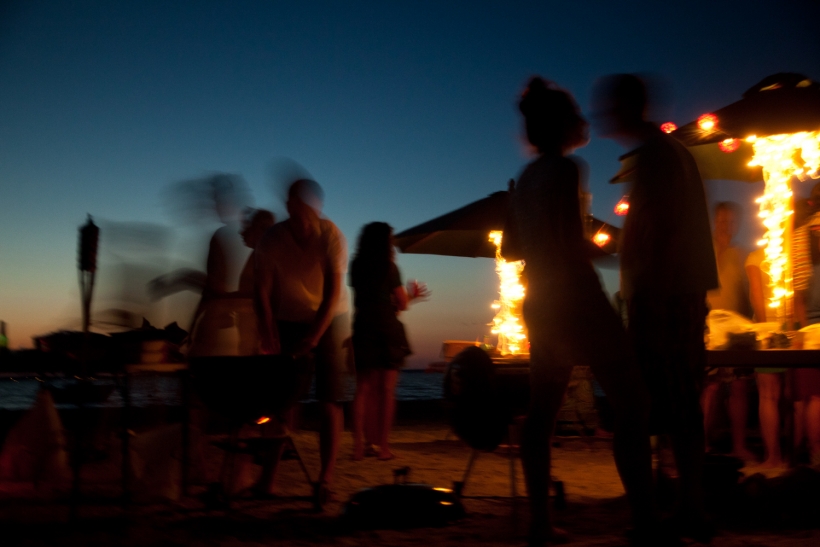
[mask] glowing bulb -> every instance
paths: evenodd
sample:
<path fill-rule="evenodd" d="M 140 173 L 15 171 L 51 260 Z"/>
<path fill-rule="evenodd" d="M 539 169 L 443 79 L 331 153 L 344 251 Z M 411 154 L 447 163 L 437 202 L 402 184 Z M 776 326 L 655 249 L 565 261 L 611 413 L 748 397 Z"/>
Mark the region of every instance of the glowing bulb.
<path fill-rule="evenodd" d="M 717 126 L 718 120 L 717 116 L 711 113 L 707 113 L 700 116 L 697 121 L 698 126 L 701 130 L 706 131 L 711 131 Z"/>
<path fill-rule="evenodd" d="M 608 243 L 611 239 L 610 235 L 604 232 L 597 232 L 593 238 L 593 241 L 600 247 L 602 247 Z"/>
<path fill-rule="evenodd" d="M 735 151 L 740 147 L 740 142 L 738 139 L 730 138 L 724 140 L 719 143 L 720 150 L 726 153 L 730 153 Z"/>
<path fill-rule="evenodd" d="M 616 205 L 614 209 L 615 214 L 619 216 L 624 216 L 628 213 L 629 205 L 628 196 L 623 196 Z"/>
<path fill-rule="evenodd" d="M 676 124 L 672 122 L 664 122 L 660 127 L 661 130 L 666 133 L 670 133 L 676 130 L 677 128 Z"/>

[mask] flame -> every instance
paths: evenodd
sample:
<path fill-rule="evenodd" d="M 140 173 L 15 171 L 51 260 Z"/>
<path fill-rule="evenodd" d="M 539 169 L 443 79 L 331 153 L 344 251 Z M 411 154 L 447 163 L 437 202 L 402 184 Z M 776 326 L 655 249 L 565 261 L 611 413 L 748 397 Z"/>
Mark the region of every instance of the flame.
<path fill-rule="evenodd" d="M 262 417 L 260 417 L 256 422 L 257 425 L 261 425 L 269 422 L 270 421 L 270 417 L 264 416 Z"/>
<path fill-rule="evenodd" d="M 526 290 L 520 282 L 520 276 L 524 266 L 524 261 L 508 262 L 502 258 L 500 252 L 502 237 L 502 231 L 491 231 L 488 239 L 496 245 L 496 271 L 500 280 L 499 299 L 494 302 L 492 307 L 498 310 L 493 320 L 491 333 L 498 335 L 497 350 L 503 355 L 516 355 L 528 353 L 527 337 L 522 319 L 522 306 Z"/>
<path fill-rule="evenodd" d="M 791 267 L 787 249 L 788 226 L 789 218 L 793 213 L 791 205 L 792 192 L 790 183 L 793 176 L 803 180 L 820 177 L 820 131 L 776 135 L 765 137 L 750 137 L 746 140 L 752 143 L 754 148 L 754 156 L 749 166 L 762 166 L 765 185 L 764 194 L 756 200 L 760 205 L 760 215 L 767 230 L 766 234 L 759 244 L 765 246 L 765 260 L 763 266 L 768 269 L 772 294 L 769 305 L 776 310 L 778 322 L 787 320 L 789 313 L 787 303 L 793 294 L 792 288 Z"/>

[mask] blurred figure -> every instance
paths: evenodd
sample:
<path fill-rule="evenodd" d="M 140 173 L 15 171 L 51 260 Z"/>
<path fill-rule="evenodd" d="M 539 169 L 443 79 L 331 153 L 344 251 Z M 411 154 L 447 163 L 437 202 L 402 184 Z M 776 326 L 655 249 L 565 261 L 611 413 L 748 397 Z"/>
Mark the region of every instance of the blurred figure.
<path fill-rule="evenodd" d="M 209 180 L 212 194 L 214 210 L 223 224 L 211 237 L 207 258 L 205 283 L 199 305 L 195 311 L 190 330 L 189 356 L 233 356 L 240 355 L 239 329 L 236 320 L 238 309 L 242 304 L 238 294 L 240 275 L 247 261 L 248 251 L 241 237 L 239 220 L 242 209 L 235 192 L 240 180 L 232 175 L 216 175 Z"/>
<path fill-rule="evenodd" d="M 334 223 L 321 216 L 323 193 L 316 181 L 300 179 L 290 184 L 286 206 L 290 217 L 267 231 L 257 247 L 255 265 L 256 281 L 255 286 L 262 354 L 288 354 L 299 357 L 313 353 L 316 378 L 316 398 L 321 402 L 320 449 L 321 469 L 314 493 L 317 506 L 321 507 L 328 499 L 338 453 L 343 419 L 342 401 L 344 397 L 346 365 L 342 347 L 349 328 L 347 291 L 343 282 L 347 269 L 347 251 L 344 236 Z"/>
<path fill-rule="evenodd" d="M 521 451 L 531 510 L 530 545 L 539 545 L 553 541 L 566 541 L 566 533 L 553 526 L 548 509 L 551 445 L 555 422 L 574 364 L 589 365 L 609 398 L 615 413 L 614 455 L 632 510 L 636 537 L 654 539 L 655 518 L 652 500 L 651 454 L 647 425 L 648 397 L 621 322 L 603 291 L 597 274 L 591 264 L 581 216 L 579 170 L 575 162 L 565 156 L 587 142 L 587 125 L 571 95 L 538 77 L 530 81 L 518 105 L 524 117 L 527 138 L 540 154 L 522 173 L 510 197 L 510 207 L 503 234 L 502 253 L 506 260 L 525 260 L 528 286 L 523 311 L 530 341 L 530 406 L 523 433 Z"/>
<path fill-rule="evenodd" d="M 172 234 L 170 228 L 148 223 L 99 220 L 100 231 L 99 262 L 96 293 L 97 309 L 94 315 L 94 327 L 107 330 L 140 329 L 144 321 L 159 325 L 164 318 L 159 308 L 151 299 L 145 288 L 150 279 L 166 269 L 169 258 L 169 251 Z"/>
<path fill-rule="evenodd" d="M 252 250 L 240 275 L 239 286 L 236 296 L 241 300 L 237 310 L 236 321 L 239 333 L 239 355 L 253 355 L 259 353 L 259 332 L 257 318 L 253 303 L 255 284 L 255 249 L 264 235 L 275 223 L 274 214 L 264 209 L 251 209 L 246 211 L 246 215 L 240 235 L 245 245 Z"/>
<path fill-rule="evenodd" d="M 732 202 L 720 202 L 715 205 L 714 216 L 713 244 L 720 288 L 707 291 L 707 303 L 710 310 L 728 310 L 747 317 L 751 316 L 748 295 L 748 284 L 744 269 L 744 252 L 732 243 L 737 232 L 740 215 L 740 207 Z M 701 398 L 701 403 L 704 415 L 704 424 L 707 452 L 710 451 L 709 439 L 714 427 L 716 410 L 715 408 L 721 383 L 729 384 L 728 406 L 732 444 L 732 455 L 748 463 L 755 461 L 755 455 L 748 449 L 746 441 L 746 427 L 748 416 L 748 397 L 750 370 L 737 368 L 731 370 L 724 368 L 718 368 L 707 376 L 705 385 Z"/>
<path fill-rule="evenodd" d="M 779 410 L 786 369 L 780 368 L 756 368 L 755 372 L 759 399 L 758 409 L 761 434 L 765 450 L 765 458 L 762 466 L 766 468 L 778 468 L 784 465 L 781 452 L 780 439 L 780 415 Z M 772 295 L 768 274 L 762 265 L 765 260 L 765 250 L 761 247 L 750 253 L 745 263 L 748 278 L 750 299 L 753 311 L 753 317 L 756 322 L 777 322 L 776 311 L 767 305 L 771 300 Z"/>
<path fill-rule="evenodd" d="M 202 178 L 183 181 L 173 185 L 166 193 L 167 201 L 173 214 L 187 222 L 199 222 L 215 215 L 222 225 L 212 235 L 209 241 L 205 273 L 186 267 L 153 279 L 147 286 L 155 299 L 186 290 L 202 293 L 190 323 L 188 342 L 188 356 L 227 356 L 246 355 L 256 353 L 241 346 L 238 318 L 239 308 L 244 308 L 246 317 L 249 305 L 248 296 L 239 296 L 240 276 L 250 253 L 240 234 L 242 213 L 251 199 L 244 180 L 236 175 L 218 173 Z"/>
<path fill-rule="evenodd" d="M 383 461 L 395 458 L 389 447 L 389 437 L 395 410 L 395 391 L 399 370 L 410 350 L 403 326 L 396 315 L 407 309 L 411 301 L 425 299 L 429 294 L 425 287 L 416 283 L 407 284 L 411 290 L 405 290 L 395 261 L 395 252 L 392 239 L 393 228 L 384 222 L 373 222 L 364 227 L 360 235 L 357 250 L 350 268 L 350 283 L 354 292 L 353 344 L 356 367 L 356 393 L 353 403 L 353 460 L 361 460 L 369 451 Z M 376 436 L 367 438 L 366 421 L 374 418 Z M 377 452 L 373 445 L 374 441 L 379 446 Z"/>
<path fill-rule="evenodd" d="M 807 220 L 795 229 L 793 241 L 793 280 L 795 316 L 801 327 L 820 323 L 820 183 L 813 187 L 808 201 Z M 820 467 L 820 369 L 801 368 L 793 371 L 795 406 L 795 449 L 799 450 L 805 433 L 811 465 Z"/>
<path fill-rule="evenodd" d="M 606 76 L 597 82 L 593 91 L 593 115 L 597 131 L 602 137 L 614 139 L 637 154 L 635 179 L 629 192 L 630 205 L 620 241 L 621 293 L 628 305 L 629 328 L 639 363 L 650 390 L 654 431 L 670 434 L 680 479 L 680 496 L 677 519 L 680 524 L 679 533 L 697 539 L 708 539 L 712 532 L 703 511 L 703 473 L 704 441 L 703 418 L 699 402 L 706 362 L 704 338 L 706 311 L 706 292 L 719 286 L 703 184 L 695 161 L 683 145 L 645 118 L 648 103 L 647 90 L 642 80 L 632 74 Z"/>

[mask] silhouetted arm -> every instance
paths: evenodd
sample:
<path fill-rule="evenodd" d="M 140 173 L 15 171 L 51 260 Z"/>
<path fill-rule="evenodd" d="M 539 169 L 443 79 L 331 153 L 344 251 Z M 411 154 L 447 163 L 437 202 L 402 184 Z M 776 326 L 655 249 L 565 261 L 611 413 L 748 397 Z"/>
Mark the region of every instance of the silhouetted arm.
<path fill-rule="evenodd" d="M 344 275 L 343 273 L 327 272 L 325 276 L 325 287 L 323 299 L 310 330 L 305 340 L 300 344 L 295 353 L 298 356 L 304 355 L 316 347 L 322 337 L 334 318 L 337 305 L 341 292 Z"/>

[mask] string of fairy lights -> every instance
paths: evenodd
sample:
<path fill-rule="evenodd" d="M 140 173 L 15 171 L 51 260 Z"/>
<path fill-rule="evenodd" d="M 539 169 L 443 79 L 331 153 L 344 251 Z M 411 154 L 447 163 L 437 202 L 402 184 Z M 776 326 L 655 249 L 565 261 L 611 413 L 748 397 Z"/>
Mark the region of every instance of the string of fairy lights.
<path fill-rule="evenodd" d="M 793 296 L 790 254 L 788 250 L 788 238 L 790 221 L 793 214 L 791 181 L 795 178 L 802 181 L 811 178 L 820 178 L 820 130 L 762 137 L 751 136 L 745 139 L 753 145 L 754 155 L 748 166 L 761 166 L 765 183 L 764 194 L 756 200 L 760 207 L 759 215 L 766 229 L 766 234 L 758 243 L 765 248 L 764 270 L 768 275 L 772 295 L 768 304 L 775 312 L 778 322 L 784 323 L 792 313 L 791 301 Z"/>
<path fill-rule="evenodd" d="M 753 157 L 747 166 L 763 168 L 764 192 L 756 201 L 759 205 L 759 215 L 766 230 L 764 237 L 757 243 L 764 248 L 765 257 L 761 266 L 768 276 L 771 293 L 768 306 L 773 309 L 779 323 L 785 324 L 793 313 L 792 269 L 790 243 L 791 225 L 794 212 L 792 180 L 820 179 L 820 130 L 764 136 L 748 136 L 745 140 L 753 146 Z M 500 254 L 502 231 L 491 231 L 488 239 L 496 245 L 496 269 L 499 279 L 499 296 L 492 306 L 497 312 L 493 319 L 491 333 L 498 336 L 497 350 L 502 355 L 518 355 L 528 353 L 527 333 L 520 315 L 526 290 L 519 279 L 525 265 L 523 261 L 506 262 Z M 707 134 L 717 130 L 720 121 L 716 115 L 709 113 L 699 117 L 697 123 L 700 130 Z M 725 153 L 733 153 L 740 147 L 740 139 L 730 138 L 718 143 L 719 149 Z M 628 196 L 624 196 L 615 207 L 615 215 L 626 216 L 629 206 Z M 601 247 L 609 241 L 609 235 L 600 231 L 591 238 Z M 660 127 L 667 134 L 678 128 L 670 121 Z"/>

